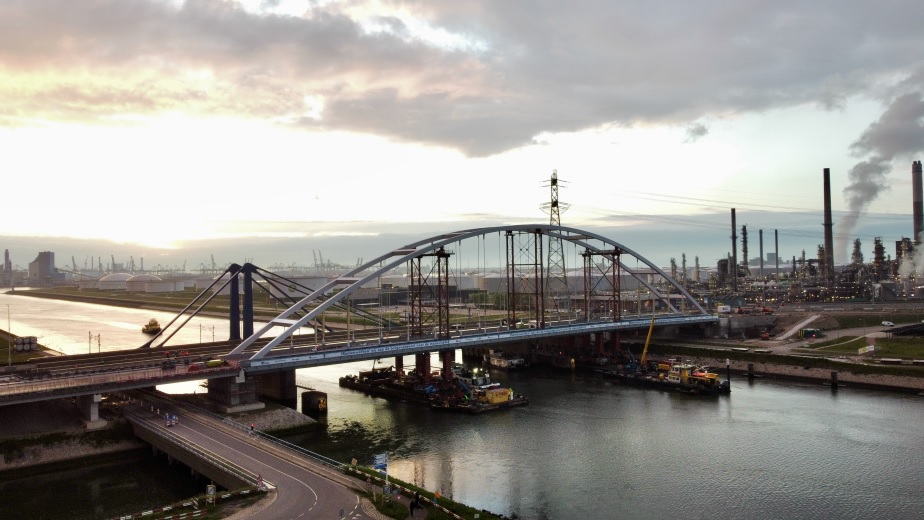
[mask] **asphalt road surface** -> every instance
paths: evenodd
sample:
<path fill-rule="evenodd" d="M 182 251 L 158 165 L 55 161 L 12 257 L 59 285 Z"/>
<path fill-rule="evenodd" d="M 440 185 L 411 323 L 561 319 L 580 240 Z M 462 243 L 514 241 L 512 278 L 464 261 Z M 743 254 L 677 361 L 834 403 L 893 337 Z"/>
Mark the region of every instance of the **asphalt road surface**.
<path fill-rule="evenodd" d="M 276 488 L 276 499 L 265 508 L 234 518 L 287 519 L 376 519 L 378 515 L 370 516 L 364 512 L 359 497 L 351 487 L 359 488 L 363 485 L 333 469 L 289 451 L 223 423 L 209 416 L 185 409 L 161 410 L 161 414 L 168 412 L 179 416 L 179 424 L 170 428 L 171 433 L 253 472 L 261 476 L 266 483 Z M 137 413 L 157 427 L 165 428 L 161 415 L 135 404 Z"/>

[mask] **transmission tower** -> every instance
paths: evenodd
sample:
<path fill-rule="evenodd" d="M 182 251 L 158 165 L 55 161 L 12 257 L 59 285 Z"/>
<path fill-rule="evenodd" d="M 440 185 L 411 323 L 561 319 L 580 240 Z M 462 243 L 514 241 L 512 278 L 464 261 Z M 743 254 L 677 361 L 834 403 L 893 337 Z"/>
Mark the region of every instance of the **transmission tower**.
<path fill-rule="evenodd" d="M 546 280 L 546 293 L 550 300 L 549 309 L 557 313 L 559 317 L 563 314 L 568 315 L 570 310 L 570 294 L 568 287 L 562 241 L 559 237 L 549 236 L 548 245 Z M 568 209 L 568 204 L 559 203 L 559 181 L 557 175 L 557 170 L 553 170 L 549 183 L 551 194 L 550 202 L 542 204 L 542 208 L 550 213 L 550 225 L 557 226 L 561 225 L 560 212 Z"/>

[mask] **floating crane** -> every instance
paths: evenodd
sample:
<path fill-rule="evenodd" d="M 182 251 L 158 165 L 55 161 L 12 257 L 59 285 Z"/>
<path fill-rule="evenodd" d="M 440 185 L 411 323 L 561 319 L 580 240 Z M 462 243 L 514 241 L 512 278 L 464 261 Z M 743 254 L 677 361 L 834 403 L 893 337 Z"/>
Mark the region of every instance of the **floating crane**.
<path fill-rule="evenodd" d="M 655 316 L 652 316 L 651 322 L 644 347 L 642 354 L 639 361 L 642 368 L 645 369 L 647 368 L 647 352 L 652 334 L 655 321 Z"/>

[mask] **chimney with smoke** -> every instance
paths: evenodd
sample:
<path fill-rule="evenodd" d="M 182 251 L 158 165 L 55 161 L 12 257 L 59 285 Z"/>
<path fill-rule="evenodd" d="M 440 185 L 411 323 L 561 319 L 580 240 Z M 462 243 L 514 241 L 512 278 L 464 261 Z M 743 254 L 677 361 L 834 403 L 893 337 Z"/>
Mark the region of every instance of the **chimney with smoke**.
<path fill-rule="evenodd" d="M 916 246 L 920 245 L 922 239 L 921 234 L 924 229 L 924 188 L 922 188 L 922 165 L 921 161 L 914 161 L 912 165 L 913 211 L 913 226 L 914 232 L 913 239 Z"/>
<path fill-rule="evenodd" d="M 830 168 L 824 168 L 823 172 L 824 180 L 824 221 L 823 225 L 824 229 L 824 249 L 825 253 L 824 264 L 821 269 L 825 274 L 826 281 L 829 286 L 833 285 L 834 266 L 833 227 L 831 204 Z"/>
<path fill-rule="evenodd" d="M 736 222 L 736 212 L 735 208 L 731 208 L 731 223 L 732 233 L 731 237 L 732 245 L 732 257 L 731 266 L 733 270 L 728 272 L 732 276 L 733 286 L 733 290 L 737 292 L 737 276 L 738 272 L 737 261 L 737 245 Z"/>

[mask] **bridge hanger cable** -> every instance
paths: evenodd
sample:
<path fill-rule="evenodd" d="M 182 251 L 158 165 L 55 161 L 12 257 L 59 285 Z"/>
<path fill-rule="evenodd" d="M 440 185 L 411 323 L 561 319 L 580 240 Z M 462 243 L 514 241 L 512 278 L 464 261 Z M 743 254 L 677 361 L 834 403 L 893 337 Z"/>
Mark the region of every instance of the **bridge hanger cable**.
<path fill-rule="evenodd" d="M 601 254 L 609 247 L 614 247 L 633 256 L 671 284 L 702 313 L 707 313 L 689 294 L 685 289 L 670 278 L 668 274 L 648 260 L 617 242 L 596 233 L 568 227 L 547 225 L 524 224 L 503 227 L 471 229 L 424 239 L 397 250 L 386 253 L 383 258 L 390 258 L 381 269 L 389 268 L 422 256 L 428 256 L 448 244 L 479 236 L 485 237 L 487 232 L 497 232 L 498 248 L 497 252 L 499 269 L 516 269 L 516 259 L 510 259 L 511 265 L 507 266 L 501 257 L 509 253 L 506 244 L 506 238 L 513 233 L 543 234 L 571 241 L 575 248 L 584 247 Z M 339 303 L 345 298 L 350 297 L 365 284 L 380 274 L 377 270 L 364 275 L 360 274 L 383 259 L 377 258 L 320 287 L 281 314 L 269 324 L 255 332 L 228 354 L 237 356 L 285 318 L 293 314 L 295 309 L 312 302 L 320 301 L 322 296 L 339 285 L 349 286 L 336 292 L 325 301 L 291 324 L 284 332 L 273 339 L 252 356 L 251 360 L 260 360 L 298 328 L 327 309 Z M 665 299 L 660 291 L 649 283 L 646 277 L 631 273 L 637 280 L 660 299 Z M 506 275 L 503 284 L 510 291 L 515 280 Z M 677 312 L 668 300 L 668 308 L 673 312 Z M 506 301 L 508 312 L 514 302 Z"/>

